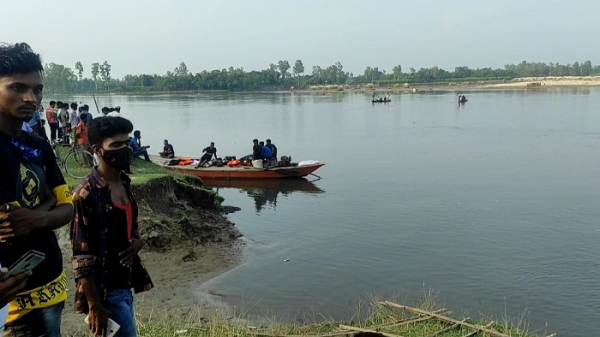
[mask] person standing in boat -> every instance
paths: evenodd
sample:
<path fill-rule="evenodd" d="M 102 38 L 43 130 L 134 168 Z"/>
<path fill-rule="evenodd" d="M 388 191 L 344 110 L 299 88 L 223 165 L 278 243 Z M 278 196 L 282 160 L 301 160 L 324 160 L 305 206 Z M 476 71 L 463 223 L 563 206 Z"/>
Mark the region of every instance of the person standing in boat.
<path fill-rule="evenodd" d="M 204 155 L 201 157 L 200 162 L 197 166 L 197 167 L 201 167 L 207 163 L 214 158 L 216 158 L 217 152 L 216 146 L 215 148 L 214 146 L 214 142 L 211 142 L 209 147 L 207 147 L 203 149 Z"/>
<path fill-rule="evenodd" d="M 253 142 L 253 160 L 256 160 L 263 159 L 263 154 L 262 147 L 257 139 L 254 139 Z"/>
<path fill-rule="evenodd" d="M 270 158 L 277 158 L 277 147 L 272 143 L 270 139 L 267 139 L 266 142 L 266 147 L 267 147 L 271 150 L 272 154 L 272 157 Z"/>
<path fill-rule="evenodd" d="M 267 159 L 267 160 L 271 159 L 272 155 L 272 151 L 268 148 L 270 147 L 265 146 L 265 143 L 261 141 L 259 144 L 261 146 L 262 156 L 263 159 Z"/>

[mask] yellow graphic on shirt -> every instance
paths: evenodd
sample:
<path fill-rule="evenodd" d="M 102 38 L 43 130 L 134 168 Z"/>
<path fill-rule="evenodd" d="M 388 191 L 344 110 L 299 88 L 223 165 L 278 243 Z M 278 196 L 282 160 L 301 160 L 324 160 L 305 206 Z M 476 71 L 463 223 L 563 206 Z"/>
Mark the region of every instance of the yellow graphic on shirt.
<path fill-rule="evenodd" d="M 22 190 L 21 206 L 29 208 L 33 208 L 37 206 L 41 203 L 41 193 L 46 190 L 41 188 L 41 180 L 37 174 L 31 169 L 21 163 L 20 166 L 20 175 Z"/>
<path fill-rule="evenodd" d="M 56 207 L 57 206 L 64 204 L 68 204 L 73 205 L 72 195 L 70 190 L 69 189 L 68 185 L 64 184 L 57 187 L 53 189 L 53 193 L 57 199 Z"/>
<path fill-rule="evenodd" d="M 34 309 L 39 309 L 49 307 L 64 302 L 67 298 L 67 283 L 66 272 L 64 269 L 60 276 L 46 285 L 18 294 L 14 300 L 9 304 L 9 315 L 6 321 L 7 324 L 15 321 Z"/>

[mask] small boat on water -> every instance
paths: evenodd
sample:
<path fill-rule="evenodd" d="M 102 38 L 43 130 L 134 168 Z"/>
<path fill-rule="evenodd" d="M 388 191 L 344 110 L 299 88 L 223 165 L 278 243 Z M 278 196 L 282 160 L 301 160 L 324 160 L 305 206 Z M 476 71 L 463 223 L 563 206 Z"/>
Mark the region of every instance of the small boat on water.
<path fill-rule="evenodd" d="M 372 100 L 372 103 L 388 103 L 392 101 L 391 99 L 376 99 Z"/>
<path fill-rule="evenodd" d="M 464 103 L 468 102 L 468 101 L 465 95 L 459 95 L 458 98 L 458 103 Z"/>
<path fill-rule="evenodd" d="M 249 166 L 240 166 L 230 167 L 226 165 L 220 167 L 216 166 L 206 167 L 197 167 L 193 164 L 187 165 L 168 165 L 171 159 L 167 159 L 156 156 L 150 156 L 151 160 L 158 165 L 170 170 L 199 177 L 203 179 L 228 180 L 251 180 L 274 179 L 292 179 L 305 177 L 311 174 L 321 167 L 325 165 L 324 163 L 312 163 L 305 165 L 295 163 L 291 163 L 287 166 L 280 167 L 280 166 L 260 168 Z"/>

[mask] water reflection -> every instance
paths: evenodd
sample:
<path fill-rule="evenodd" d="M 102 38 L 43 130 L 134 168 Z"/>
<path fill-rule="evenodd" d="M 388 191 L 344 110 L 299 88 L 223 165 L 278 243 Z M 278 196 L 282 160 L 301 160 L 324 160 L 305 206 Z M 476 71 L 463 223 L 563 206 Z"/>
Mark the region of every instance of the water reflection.
<path fill-rule="evenodd" d="M 272 180 L 251 180 L 229 181 L 225 180 L 221 181 L 205 181 L 206 187 L 215 188 L 217 192 L 222 188 L 232 188 L 239 189 L 240 193 L 244 193 L 254 200 L 256 212 L 259 213 L 267 206 L 276 210 L 279 196 L 286 198 L 295 192 L 310 194 L 321 194 L 326 192 L 314 183 L 318 180 L 311 181 L 304 179 L 274 179 Z"/>

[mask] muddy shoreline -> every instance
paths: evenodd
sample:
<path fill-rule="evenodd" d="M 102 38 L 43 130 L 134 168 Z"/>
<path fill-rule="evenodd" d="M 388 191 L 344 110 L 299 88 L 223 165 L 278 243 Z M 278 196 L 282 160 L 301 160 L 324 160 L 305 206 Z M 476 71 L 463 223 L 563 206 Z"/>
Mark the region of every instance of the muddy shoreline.
<path fill-rule="evenodd" d="M 206 309 L 205 296 L 196 290 L 199 285 L 235 267 L 241 262 L 244 242 L 239 239 L 242 235 L 232 222 L 225 215 L 240 208 L 219 206 L 215 199 L 216 195 L 209 190 L 203 189 L 200 180 L 166 176 L 132 187 L 140 208 L 139 217 L 139 231 L 144 241 L 144 247 L 140 255 L 155 285 L 154 289 L 134 296 L 137 314 L 145 318 L 156 312 L 160 316 L 176 315 L 202 307 Z M 70 261 L 72 256 L 67 225 L 58 233 L 69 281 L 69 294 L 63 314 L 63 333 L 70 336 L 85 332 L 82 315 L 74 313 L 73 305 L 74 283 Z"/>

